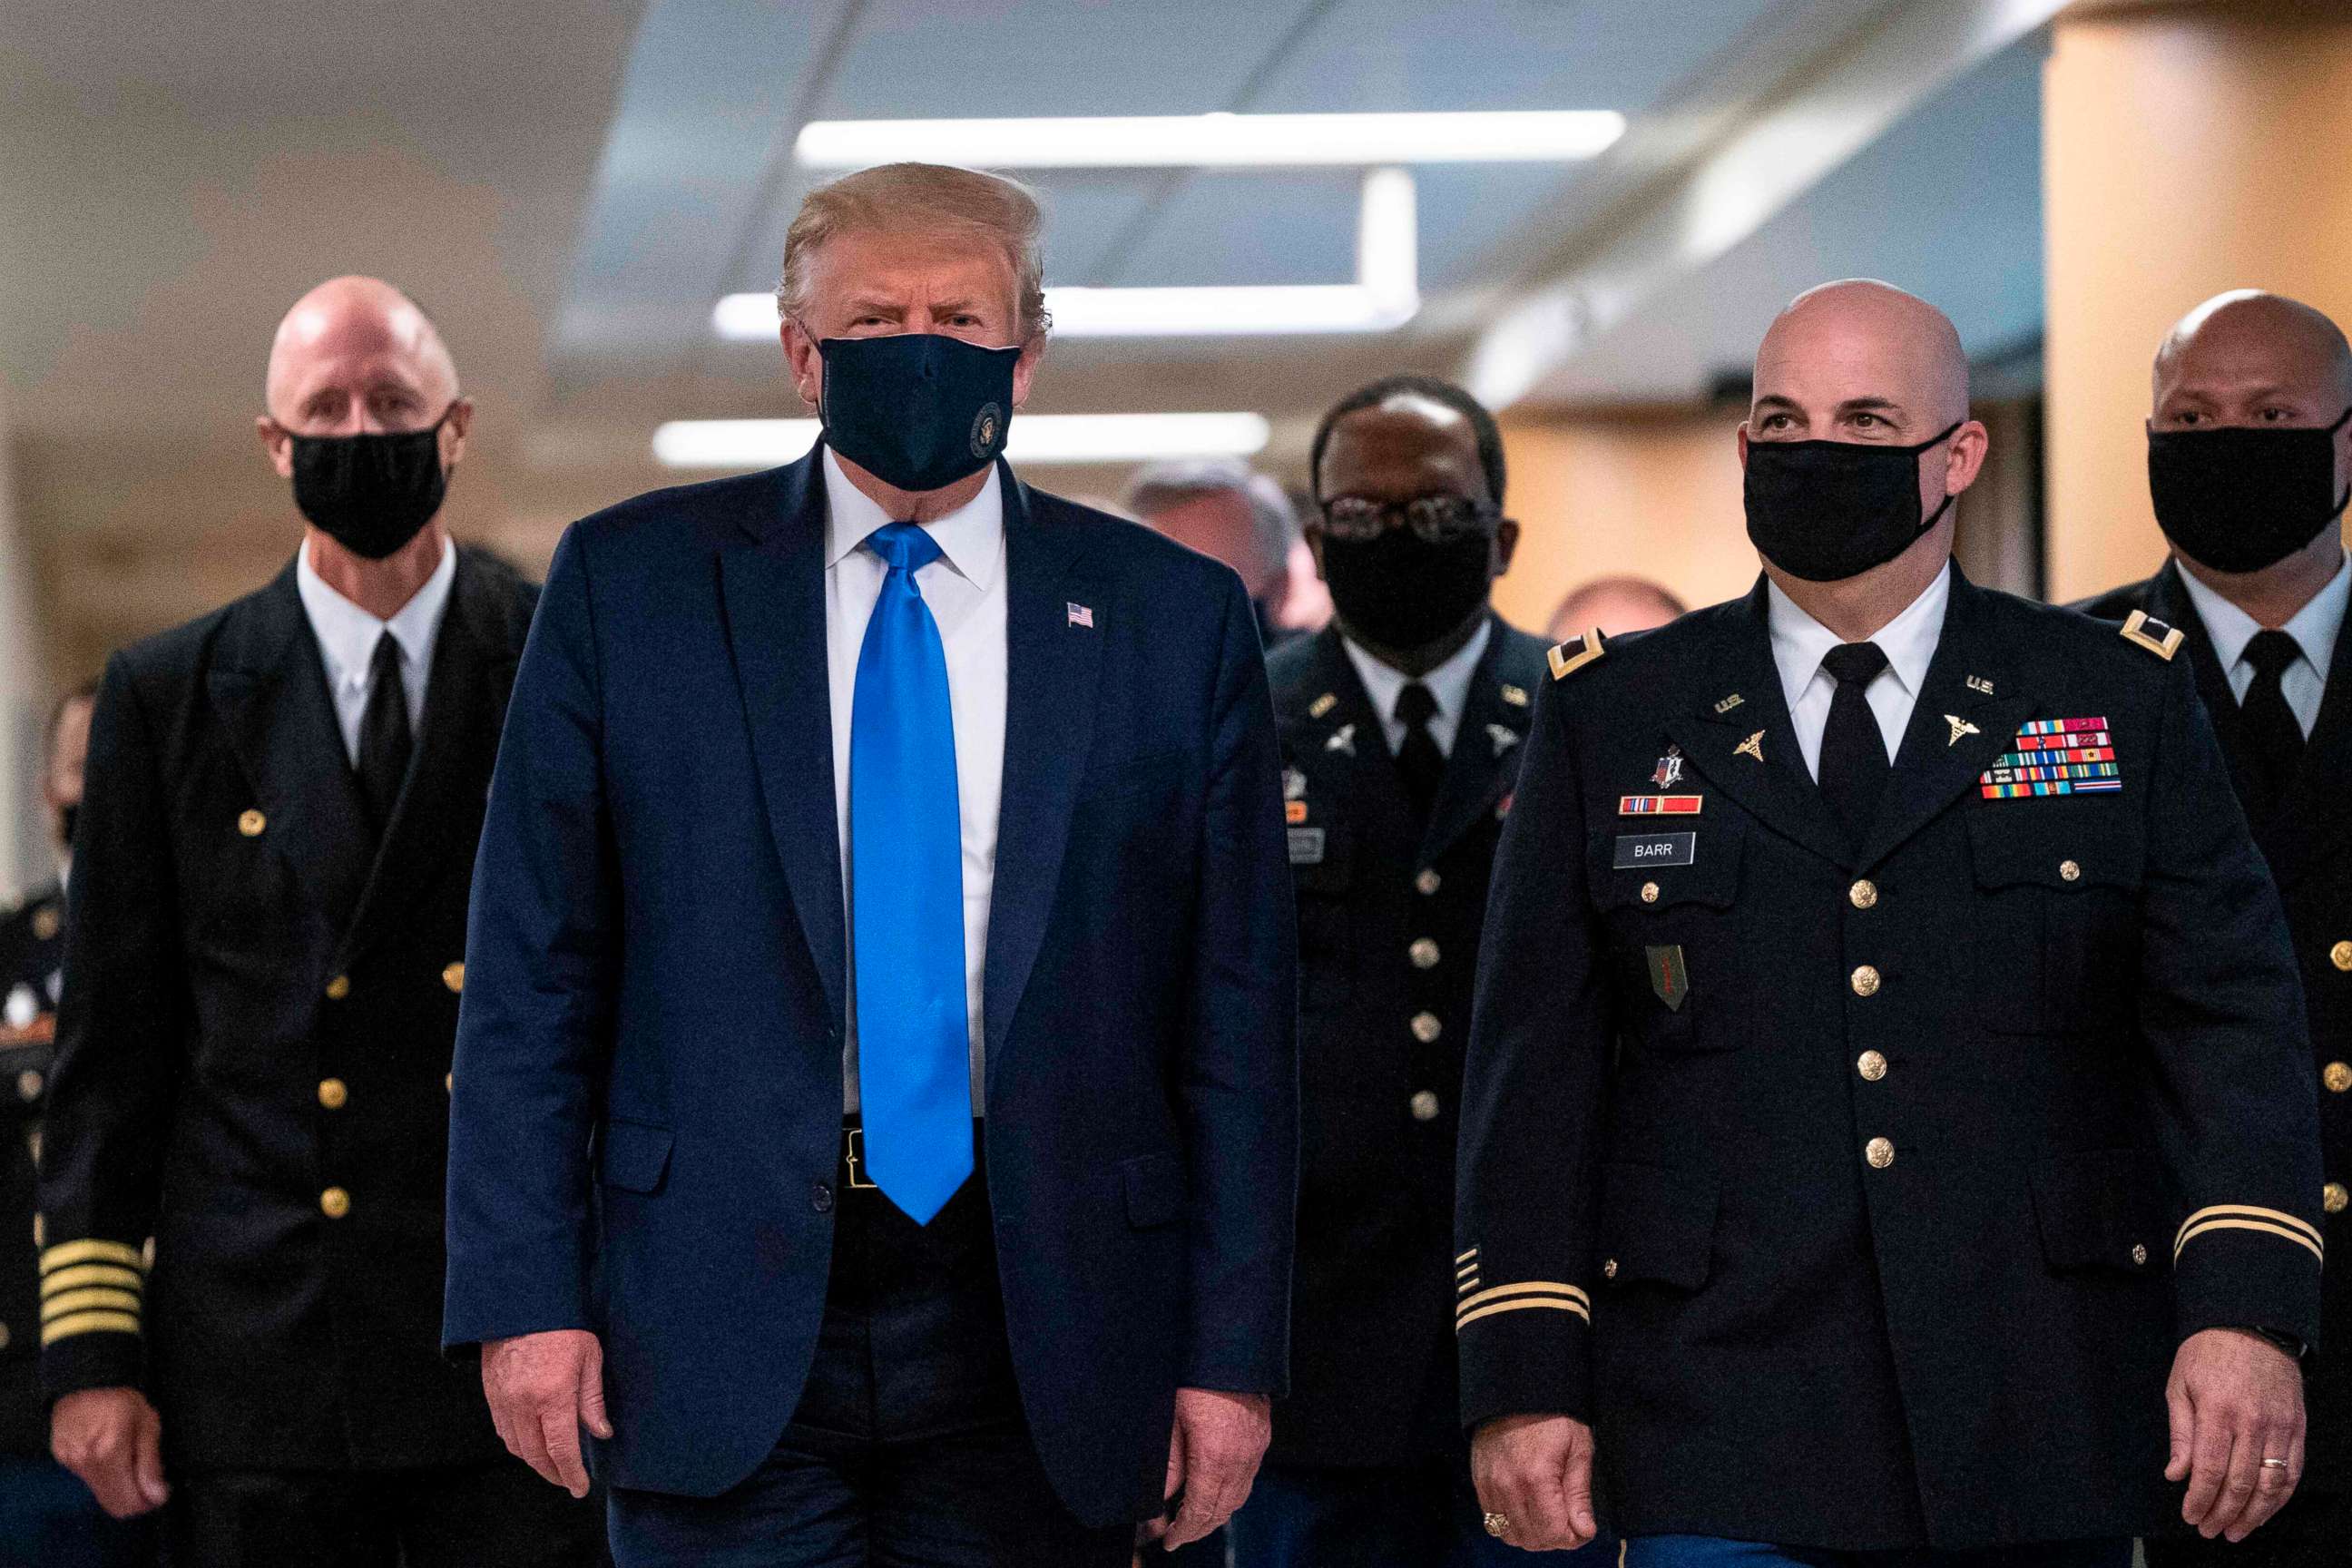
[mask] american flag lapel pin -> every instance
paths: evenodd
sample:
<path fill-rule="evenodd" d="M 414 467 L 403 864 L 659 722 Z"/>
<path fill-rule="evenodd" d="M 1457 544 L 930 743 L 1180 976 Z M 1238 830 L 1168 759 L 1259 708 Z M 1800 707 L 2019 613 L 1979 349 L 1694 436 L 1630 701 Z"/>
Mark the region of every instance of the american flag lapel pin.
<path fill-rule="evenodd" d="M 1070 601 L 1066 605 L 1067 626 L 1081 626 L 1090 629 L 1095 628 L 1094 615 L 1091 607 Z"/>

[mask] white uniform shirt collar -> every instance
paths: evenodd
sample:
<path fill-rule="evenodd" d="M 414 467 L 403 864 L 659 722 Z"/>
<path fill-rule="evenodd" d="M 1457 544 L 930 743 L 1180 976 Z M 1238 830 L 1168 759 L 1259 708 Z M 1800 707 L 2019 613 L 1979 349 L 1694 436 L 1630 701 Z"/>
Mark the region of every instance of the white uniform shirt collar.
<path fill-rule="evenodd" d="M 1461 648 L 1426 674 L 1414 678 L 1384 663 L 1343 636 L 1342 644 L 1366 690 L 1393 752 L 1403 734 L 1395 711 L 1399 696 L 1407 684 L 1416 678 L 1430 689 L 1437 709 L 1430 728 L 1442 751 L 1450 755 L 1453 739 L 1465 714 L 1471 682 L 1492 635 L 1492 619 L 1483 617 L 1470 638 Z"/>
<path fill-rule="evenodd" d="M 454 584 L 457 558 L 454 545 L 446 541 L 442 559 L 430 577 L 390 620 L 383 620 L 340 594 L 314 570 L 307 541 L 298 551 L 297 586 L 304 610 L 320 647 L 331 687 L 339 689 L 354 682 L 363 685 L 371 679 L 373 658 L 382 635 L 389 629 L 402 652 L 404 682 L 421 689 Z"/>
<path fill-rule="evenodd" d="M 1887 658 L 1890 670 L 1916 703 L 1939 643 L 1950 594 L 1951 570 L 1948 563 L 1914 601 L 1871 638 Z M 1843 642 L 1768 579 L 1769 623 L 1772 652 L 1787 703 L 1792 710 L 1816 678 L 1834 681 L 1821 666 L 1824 656 Z"/>
<path fill-rule="evenodd" d="M 2294 639 L 2305 662 L 2325 681 L 2352 595 L 2352 570 L 2341 563 L 2331 580 L 2282 628 Z M 2220 668 L 2227 674 L 2233 672 L 2252 637 L 2262 629 L 2256 620 L 2183 566 L 2179 571 L 2192 603 L 2210 637 Z"/>
<path fill-rule="evenodd" d="M 982 489 L 971 501 L 949 515 L 922 525 L 939 546 L 945 564 L 983 593 L 992 588 L 1003 557 L 1003 518 L 1000 472 L 993 464 Z M 823 456 L 827 509 L 826 566 L 831 569 L 861 546 L 875 531 L 895 521 L 851 481 L 828 447 Z"/>

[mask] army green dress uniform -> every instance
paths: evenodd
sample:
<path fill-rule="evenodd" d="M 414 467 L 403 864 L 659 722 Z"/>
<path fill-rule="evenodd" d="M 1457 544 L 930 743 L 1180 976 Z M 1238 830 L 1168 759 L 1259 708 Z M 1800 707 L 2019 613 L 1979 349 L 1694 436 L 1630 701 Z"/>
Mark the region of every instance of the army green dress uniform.
<path fill-rule="evenodd" d="M 1769 646 L 1766 588 L 1641 637 L 1555 649 L 1496 870 L 1465 1086 L 1455 1268 L 1465 1421 L 1559 1411 L 1594 1423 L 1603 1500 L 1625 1534 L 1689 1534 L 1836 1550 L 1978 1548 L 2137 1535 L 2177 1515 L 2163 1388 L 2178 1342 L 2220 1325 L 2316 1339 L 2323 1236 L 2314 1089 L 2287 926 L 2169 628 L 2113 626 L 1972 587 L 1955 573 L 1941 635 L 1864 842 L 1850 844 L 1801 759 Z"/>
<path fill-rule="evenodd" d="M 62 950 L 63 899 L 53 885 L 36 893 L 0 921 L 0 1233 L 8 1238 L 0 1250 L 0 1453 L 37 1459 L 49 1455 L 48 1403 L 40 1391 L 36 1189 L 40 1113 L 53 1055 L 56 990 Z"/>
<path fill-rule="evenodd" d="M 2352 637 L 2340 629 L 2330 658 L 2317 721 L 2308 737 L 2299 770 L 2274 811 L 2251 826 L 2282 893 L 2302 975 L 2313 1052 L 2306 1070 L 2317 1089 L 2325 1172 L 2323 1227 L 2332 1244 L 2352 1238 L 2352 817 L 2346 796 L 2352 784 Z M 2352 1360 L 2342 1353 L 2342 1328 L 2352 1323 L 2352 1268 L 2339 1266 L 2324 1272 L 2322 1317 L 2336 1350 L 2306 1364 L 2309 1431 L 2305 1471 L 2298 1494 L 2284 1513 L 2243 1544 L 2215 1543 L 2236 1561 L 2341 1562 L 2352 1550 Z M 2176 563 L 2169 563 L 2150 579 L 2118 589 L 2080 607 L 2116 622 L 2137 613 L 2178 628 L 2185 635 L 2178 658 L 2190 666 L 2242 797 L 2252 798 L 2237 700 Z"/>
<path fill-rule="evenodd" d="M 160 1412 L 174 1549 L 207 1562 L 306 1561 L 276 1545 L 289 1520 L 371 1518 L 383 1531 L 436 1531 L 436 1560 L 520 1563 L 593 1560 L 601 1521 L 508 1456 L 491 1423 L 476 1367 L 440 1355 L 447 1109 L 472 870 L 507 700 L 539 592 L 492 556 L 461 548 L 433 650 L 411 763 L 380 837 L 346 753 L 320 650 L 291 566 L 265 589 L 110 658 L 97 702 L 81 810 L 41 1192 L 44 1380 L 52 1397 L 95 1386 L 141 1385 Z M 413 1562 L 424 1534 L 399 1535 Z"/>

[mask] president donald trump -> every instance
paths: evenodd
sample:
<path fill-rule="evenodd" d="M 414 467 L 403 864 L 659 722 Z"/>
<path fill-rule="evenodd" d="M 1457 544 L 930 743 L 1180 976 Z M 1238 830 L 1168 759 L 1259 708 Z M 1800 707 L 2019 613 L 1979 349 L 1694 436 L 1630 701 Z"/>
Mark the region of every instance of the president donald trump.
<path fill-rule="evenodd" d="M 1296 1139 L 1293 917 L 1272 710 L 1249 599 L 1232 572 L 1138 529 L 1027 487 L 999 458 L 1045 342 L 1038 207 L 1018 184 L 960 169 L 901 163 L 853 174 L 810 195 L 785 242 L 780 334 L 795 386 L 822 413 L 822 443 L 784 468 L 638 497 L 576 524 L 560 546 L 516 684 L 478 867 L 452 1105 L 446 1342 L 478 1349 L 490 1405 L 508 1445 L 553 1482 L 584 1492 L 583 1445 L 610 1489 L 614 1551 L 621 1564 L 1124 1564 L 1140 1521 L 1172 1512 L 1171 1542 L 1208 1534 L 1246 1495 L 1284 1380 Z"/>

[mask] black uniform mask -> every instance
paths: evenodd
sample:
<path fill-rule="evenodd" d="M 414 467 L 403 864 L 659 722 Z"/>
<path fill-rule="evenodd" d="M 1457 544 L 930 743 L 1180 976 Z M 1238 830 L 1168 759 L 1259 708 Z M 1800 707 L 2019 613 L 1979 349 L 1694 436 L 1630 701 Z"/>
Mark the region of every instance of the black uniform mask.
<path fill-rule="evenodd" d="M 1822 440 L 1783 442 L 1749 440 L 1743 491 L 1748 537 L 1764 558 L 1797 578 L 1819 582 L 1850 579 L 1894 559 L 1933 526 L 1954 501 L 1950 495 L 1923 520 L 1918 488 L 1918 458 L 1958 431 L 1961 420 L 1929 440 L 1908 447 Z"/>
<path fill-rule="evenodd" d="M 431 426 L 418 431 L 328 437 L 290 434 L 294 499 L 304 518 L 354 553 L 369 560 L 385 559 L 405 546 L 439 510 L 446 494 L 446 474 L 440 461 L 437 437 L 454 409 L 454 404 Z"/>
<path fill-rule="evenodd" d="M 2244 574 L 2270 566 L 2307 545 L 2340 517 L 2352 495 L 2335 492 L 2335 435 L 2352 416 L 2350 407 L 2328 427 L 2231 426 L 2147 431 L 2150 494 L 2157 518 L 2167 537 L 2189 559 L 2218 571 Z"/>
<path fill-rule="evenodd" d="M 1324 574 L 1336 611 L 1352 631 L 1387 649 L 1403 651 L 1422 647 L 1462 626 L 1488 597 L 1493 534 L 1482 531 L 1436 542 L 1424 542 L 1407 528 L 1393 526 L 1370 540 L 1346 541 L 1326 537 L 1321 547 Z"/>

